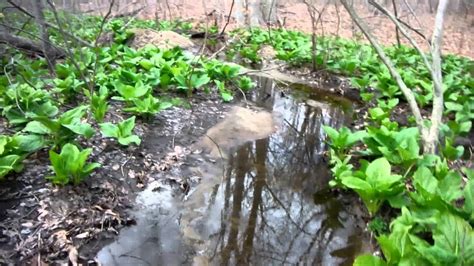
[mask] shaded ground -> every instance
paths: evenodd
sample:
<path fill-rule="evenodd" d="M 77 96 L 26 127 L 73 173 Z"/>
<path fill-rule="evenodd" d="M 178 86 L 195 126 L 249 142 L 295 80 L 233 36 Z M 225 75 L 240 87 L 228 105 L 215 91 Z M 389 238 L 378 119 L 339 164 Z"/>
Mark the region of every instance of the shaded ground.
<path fill-rule="evenodd" d="M 178 144 L 189 145 L 194 139 L 189 137 L 205 132 L 206 125 L 195 125 L 191 116 L 206 115 L 210 124 L 217 122 L 219 115 L 217 111 L 222 105 L 220 99 L 206 95 L 195 95 L 191 100 L 193 110 L 180 107 L 175 107 L 162 112 L 152 121 L 138 121 L 134 131 L 143 138 L 151 131 L 157 131 L 152 135 L 157 139 L 145 140 L 145 146 L 124 148 L 110 140 L 101 140 L 100 135 L 83 145 L 95 148 L 90 160 L 100 162 L 103 166 L 89 177 L 87 181 L 77 186 L 55 187 L 44 178 L 53 172 L 48 168 L 49 162 L 46 150 L 38 152 L 36 157 L 30 157 L 25 163 L 25 170 L 20 174 L 10 177 L 0 191 L 0 202 L 2 209 L 0 220 L 0 264 L 37 264 L 37 262 L 64 263 L 78 261 L 83 263 L 91 261 L 106 239 L 113 238 L 123 226 L 136 223 L 134 219 L 127 211 L 132 205 L 137 192 L 143 189 L 152 180 L 157 173 L 170 170 L 173 165 L 180 163 L 181 152 L 176 148 Z M 121 121 L 121 107 L 116 105 L 108 114 L 107 121 Z"/>

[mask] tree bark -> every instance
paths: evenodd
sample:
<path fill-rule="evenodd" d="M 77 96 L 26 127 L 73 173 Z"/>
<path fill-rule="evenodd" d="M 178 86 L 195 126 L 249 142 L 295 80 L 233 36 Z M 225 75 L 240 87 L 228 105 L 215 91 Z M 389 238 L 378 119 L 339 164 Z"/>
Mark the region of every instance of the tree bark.
<path fill-rule="evenodd" d="M 424 148 L 424 152 L 433 154 L 436 152 L 436 148 L 439 141 L 439 129 L 441 125 L 444 107 L 444 101 L 442 83 L 441 56 L 441 50 L 444 20 L 444 16 L 448 2 L 448 0 L 440 0 L 438 6 L 432 38 L 431 44 L 432 66 L 432 76 L 434 85 L 433 94 L 433 107 L 431 117 L 432 124 L 429 133 L 426 145 Z"/>
<path fill-rule="evenodd" d="M 398 47 L 402 46 L 401 45 L 399 29 L 396 25 L 395 27 L 396 33 L 396 38 Z M 394 14 L 398 21 L 398 13 L 396 4 L 395 0 L 392 0 L 392 4 L 394 12 Z"/>
<path fill-rule="evenodd" d="M 43 11 L 43 7 L 42 0 L 32 0 L 33 4 L 33 7 L 35 15 L 35 19 L 39 29 L 41 40 L 42 40 L 41 45 L 45 59 L 46 59 L 48 66 L 52 74 L 54 72 L 55 58 L 50 56 L 50 52 L 52 48 L 49 42 L 49 35 L 47 31 L 47 26 L 45 25 L 45 21 Z"/>

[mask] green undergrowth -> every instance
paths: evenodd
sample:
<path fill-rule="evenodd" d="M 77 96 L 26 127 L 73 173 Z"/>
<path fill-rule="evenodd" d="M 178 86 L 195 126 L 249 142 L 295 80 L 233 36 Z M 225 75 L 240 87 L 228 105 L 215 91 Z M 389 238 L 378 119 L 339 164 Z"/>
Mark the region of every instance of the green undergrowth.
<path fill-rule="evenodd" d="M 352 78 L 352 85 L 360 90 L 361 97 L 369 105 L 367 125 L 361 130 L 323 128 L 328 136 L 333 177 L 330 187 L 354 191 L 359 195 L 373 219 L 369 226 L 377 238 L 384 257 L 364 255 L 357 258 L 355 265 L 474 265 L 474 171 L 465 167 L 450 167 L 468 159 L 469 153 L 463 146 L 455 146 L 455 139 L 471 133 L 474 116 L 474 65 L 472 60 L 452 55 L 444 55 L 442 64 L 445 108 L 438 155 L 423 154 L 418 130 L 409 114 L 406 125 L 391 120 L 391 114 L 405 99 L 386 68 L 369 45 L 335 37 L 317 37 L 316 54 L 312 54 L 310 37 L 302 33 L 284 30 L 266 30 L 256 28 L 249 30 L 240 29 L 231 33 L 234 40 L 226 51 L 228 61 L 240 57 L 255 63 L 262 61 L 258 53 L 264 44 L 275 48 L 277 58 L 294 67 L 307 66 L 316 63 L 317 68 Z M 197 91 L 219 94 L 223 101 L 231 101 L 235 90 L 249 91 L 254 85 L 250 77 L 239 77 L 239 68 L 234 65 L 190 55 L 178 48 L 163 50 L 149 45 L 137 51 L 126 44 L 133 35 L 131 28 L 171 29 L 189 33 L 190 24 L 183 22 L 150 21 L 131 19 L 112 19 L 106 23 L 103 30 L 113 34 L 114 40 L 109 46 L 95 48 L 75 46 L 73 41 L 64 37 L 60 32 L 49 29 L 52 42 L 69 48 L 70 54 L 66 59 L 58 60 L 52 75 L 44 59 L 32 57 L 10 50 L 1 57 L 0 82 L 0 111 L 8 126 L 6 134 L 0 135 L 0 178 L 23 169 L 22 162 L 27 156 L 40 150 L 48 149 L 54 175 L 47 178 L 58 184 L 80 184 L 99 164 L 87 162 L 92 153 L 91 148 L 81 148 L 80 144 L 95 136 L 110 138 L 122 145 L 140 145 L 140 138 L 133 133 L 136 119 L 149 120 L 162 110 L 182 104 Z M 406 46 L 385 48 L 386 53 L 394 62 L 404 81 L 414 92 L 419 106 L 429 111 L 432 103 L 432 84 L 430 75 L 416 51 Z M 60 14 L 59 19 L 69 22 L 64 29 L 93 44 L 100 30 L 101 18 L 83 17 Z M 118 103 L 129 117 L 114 123 L 107 121 L 110 105 Z M 32 24 L 20 24 L 28 33 L 37 30 Z M 55 18 L 48 13 L 47 19 L 54 22 Z"/>
<path fill-rule="evenodd" d="M 110 138 L 122 145 L 140 145 L 140 138 L 133 133 L 136 118 L 146 121 L 151 119 L 161 111 L 176 105 L 187 106 L 187 99 L 198 91 L 219 94 L 223 101 L 231 101 L 235 90 L 247 91 L 253 88 L 254 84 L 248 77 L 240 76 L 239 66 L 192 55 L 177 47 L 172 49 L 160 49 L 152 45 L 136 50 L 127 45 L 128 41 L 133 35 L 128 29 L 127 22 L 133 27 L 182 30 L 189 29 L 189 25 L 181 22 L 162 22 L 158 25 L 153 21 L 114 19 L 105 24 L 104 31 L 113 33 L 114 40 L 109 46 L 95 48 L 70 45 L 67 58 L 57 60 L 52 74 L 43 58 L 31 57 L 10 49 L 1 57 L 0 82 L 0 112 L 7 126 L 7 134 L 0 135 L 0 179 L 15 172 L 20 172 L 23 167 L 23 161 L 28 155 L 49 148 L 50 158 L 55 175 L 47 178 L 60 185 L 81 183 L 99 164 L 85 164 L 91 152 L 90 148 L 81 149 L 80 145 L 88 144 L 88 139 L 100 134 L 103 138 Z M 79 27 L 73 22 L 66 26 L 71 28 L 78 27 L 77 35 L 86 40 L 95 40 L 101 20 L 93 17 L 77 18 L 77 22 L 92 27 Z M 124 114 L 129 117 L 115 123 L 106 120 L 112 104 L 119 105 Z M 51 39 L 58 45 L 62 45 L 61 33 L 51 31 Z"/>
<path fill-rule="evenodd" d="M 470 152 L 462 146 L 455 146 L 456 137 L 465 137 L 472 133 L 472 122 L 474 118 L 474 63 L 470 59 L 452 55 L 443 56 L 442 67 L 445 108 L 439 150 L 436 155 L 423 155 L 419 133 L 412 117 L 408 115 L 407 123 L 402 125 L 391 119 L 391 114 L 404 100 L 403 95 L 385 66 L 379 59 L 374 49 L 369 45 L 336 37 L 318 37 L 316 51 L 313 56 L 311 38 L 303 33 L 284 30 L 251 29 L 235 31 L 236 40 L 227 54 L 229 58 L 241 57 L 254 63 L 261 61 L 258 52 L 263 45 L 271 45 L 275 50 L 278 58 L 296 67 L 311 66 L 315 62 L 318 69 L 323 69 L 333 73 L 351 77 L 352 85 L 360 90 L 361 98 L 370 106 L 365 128 L 356 132 L 344 127 L 337 129 L 324 126 L 328 138 L 333 178 L 330 183 L 330 187 L 354 191 L 359 195 L 373 220 L 368 227 L 374 232 L 383 254 L 382 258 L 371 255 L 364 255 L 357 258 L 354 265 L 474 265 L 474 170 L 466 167 L 450 167 L 472 159 Z M 414 92 L 417 103 L 422 108 L 430 112 L 433 97 L 431 76 L 417 51 L 405 46 L 397 47 L 385 47 L 386 54 L 391 58 L 406 84 Z M 389 212 L 380 210 L 383 205 L 391 207 Z"/>

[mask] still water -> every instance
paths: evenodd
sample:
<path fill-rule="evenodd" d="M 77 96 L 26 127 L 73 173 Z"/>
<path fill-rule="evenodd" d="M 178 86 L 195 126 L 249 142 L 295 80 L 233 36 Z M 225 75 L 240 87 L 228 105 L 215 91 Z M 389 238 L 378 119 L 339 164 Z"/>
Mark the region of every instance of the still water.
<path fill-rule="evenodd" d="M 352 103 L 344 99 L 322 94 L 305 87 L 290 87 L 279 84 L 268 78 L 258 78 L 259 88 L 239 106 L 234 107 L 221 122 L 209 129 L 199 145 L 191 148 L 197 151 L 188 156 L 188 167 L 180 173 L 200 181 L 185 195 L 165 181 L 168 175 L 149 185 L 147 189 L 139 194 L 134 213 L 138 224 L 121 231 L 116 241 L 102 249 L 97 256 L 99 261 L 105 265 L 303 265 L 350 265 L 357 255 L 370 250 L 369 236 L 363 229 L 364 225 L 362 208 L 354 196 L 330 192 L 326 187 L 331 175 L 324 154 L 327 149 L 322 124 L 337 127 L 350 122 L 352 115 Z"/>

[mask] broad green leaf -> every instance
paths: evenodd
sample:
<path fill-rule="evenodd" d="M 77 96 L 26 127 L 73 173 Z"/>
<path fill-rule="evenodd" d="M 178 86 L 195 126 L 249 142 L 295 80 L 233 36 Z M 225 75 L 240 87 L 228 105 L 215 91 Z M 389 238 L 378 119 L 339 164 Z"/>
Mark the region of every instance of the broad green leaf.
<path fill-rule="evenodd" d="M 380 235 L 382 236 L 377 237 L 377 243 L 378 241 L 380 247 L 383 252 L 383 254 L 389 264 L 393 264 L 399 261 L 400 259 L 400 254 L 399 250 L 395 244 L 395 242 L 390 239 L 389 236 L 385 235 Z"/>
<path fill-rule="evenodd" d="M 111 123 L 103 123 L 99 124 L 101 131 L 102 135 L 105 137 L 114 138 L 118 138 L 120 130 L 119 130 L 118 126 L 115 125 Z"/>
<path fill-rule="evenodd" d="M 23 130 L 23 131 L 31 133 L 41 134 L 43 135 L 50 134 L 52 133 L 51 129 L 46 126 L 42 123 L 38 121 L 32 121 L 28 123 Z"/>
<path fill-rule="evenodd" d="M 323 128 L 325 132 L 329 137 L 332 141 L 333 140 L 337 139 L 339 135 L 338 131 L 333 128 L 329 126 L 323 126 Z"/>
<path fill-rule="evenodd" d="M 85 136 L 87 138 L 91 138 L 94 134 L 95 132 L 91 125 L 87 123 L 81 122 L 83 123 L 79 122 L 78 123 L 62 125 L 67 128 L 76 134 Z"/>
<path fill-rule="evenodd" d="M 342 183 L 349 188 L 360 191 L 367 192 L 372 191 L 372 188 L 369 183 L 359 178 L 351 177 L 347 177 L 342 180 Z"/>
<path fill-rule="evenodd" d="M 35 135 L 18 135 L 14 137 L 18 144 L 18 149 L 24 152 L 33 152 L 38 150 L 46 146 L 47 142 L 44 137 L 45 136 Z"/>
<path fill-rule="evenodd" d="M 445 106 L 448 111 L 461 111 L 463 108 L 462 104 L 451 102 L 445 102 Z"/>
<path fill-rule="evenodd" d="M 379 158 L 370 163 L 366 170 L 367 178 L 367 179 L 369 183 L 375 183 L 391 176 L 391 166 L 387 159 L 383 158 Z"/>
<path fill-rule="evenodd" d="M 154 65 L 150 60 L 146 59 L 141 59 L 139 63 L 142 68 L 146 70 L 150 70 Z"/>
<path fill-rule="evenodd" d="M 461 198 L 462 194 L 461 187 L 461 176 L 459 173 L 452 171 L 444 178 L 439 182 L 439 194 L 443 200 L 450 204 L 454 201 L 460 198 Z"/>
<path fill-rule="evenodd" d="M 133 129 L 135 126 L 135 116 L 133 116 L 119 123 L 118 126 L 120 130 L 120 136 L 127 136 L 132 134 Z"/>
<path fill-rule="evenodd" d="M 427 192 L 431 194 L 435 194 L 437 190 L 438 186 L 438 181 L 433 175 L 431 171 L 426 167 L 420 167 L 415 173 L 413 178 L 413 182 L 417 190 L 422 190 Z"/>
<path fill-rule="evenodd" d="M 69 124 L 73 122 L 75 120 L 81 119 L 86 113 L 88 106 L 82 105 L 67 111 L 60 116 L 59 120 L 58 120 L 60 124 Z"/>
<path fill-rule="evenodd" d="M 224 102 L 231 102 L 233 99 L 233 95 L 231 93 L 227 92 L 221 92 L 221 96 Z"/>
<path fill-rule="evenodd" d="M 9 155 L 1 157 L 0 158 L 0 179 L 7 175 L 10 172 L 14 170 L 18 170 L 16 164 L 19 164 L 20 162 L 21 157 L 17 155 Z"/>
<path fill-rule="evenodd" d="M 358 256 L 354 262 L 353 266 L 383 266 L 387 265 L 387 263 L 379 257 L 371 255 L 360 255 L 362 256 Z"/>
<path fill-rule="evenodd" d="M 132 144 L 130 143 L 135 143 L 136 145 L 140 145 L 141 141 L 139 137 L 136 135 L 132 135 L 127 137 L 122 138 L 118 138 L 118 142 L 122 145 L 126 146 Z"/>
<path fill-rule="evenodd" d="M 443 213 L 440 217 L 437 225 L 434 231 L 433 238 L 435 242 L 434 246 L 424 250 L 436 259 L 432 262 L 436 261 L 445 265 L 474 265 L 474 232 L 470 224 L 461 218 L 449 213 Z"/>
<path fill-rule="evenodd" d="M 90 164 L 86 164 L 87 159 L 93 150 L 90 148 L 80 151 L 78 147 L 72 144 L 68 143 L 63 146 L 60 154 L 58 154 L 51 149 L 49 153 L 52 166 L 55 176 L 46 177 L 54 182 L 53 183 L 61 185 L 65 185 L 69 183 L 77 184 L 83 180 L 91 171 L 100 165 L 95 163 Z"/>
<path fill-rule="evenodd" d="M 193 74 L 191 77 L 191 79 L 193 87 L 197 89 L 210 82 L 211 81 L 208 75 L 206 74 L 200 75 L 196 74 Z"/>
<path fill-rule="evenodd" d="M 474 179 L 470 179 L 466 184 L 463 191 L 464 201 L 464 208 L 463 208 L 466 213 L 470 214 L 470 218 L 471 222 L 474 222 Z"/>

